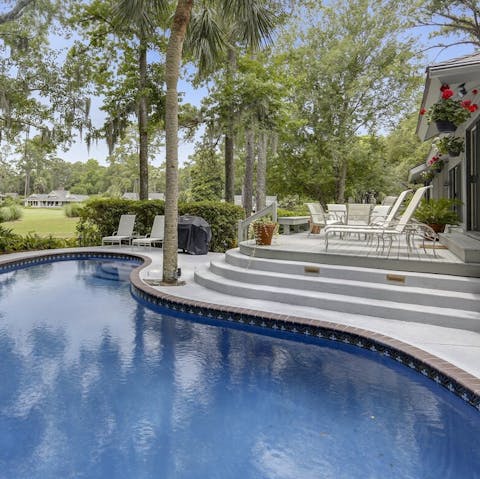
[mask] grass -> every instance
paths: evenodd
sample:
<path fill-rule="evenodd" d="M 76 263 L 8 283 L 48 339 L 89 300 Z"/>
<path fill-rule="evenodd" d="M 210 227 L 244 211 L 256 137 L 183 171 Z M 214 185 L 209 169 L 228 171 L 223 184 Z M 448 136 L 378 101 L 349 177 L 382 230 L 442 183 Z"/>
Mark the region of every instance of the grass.
<path fill-rule="evenodd" d="M 76 236 L 76 225 L 79 218 L 70 218 L 66 217 L 63 209 L 59 208 L 23 208 L 23 215 L 21 219 L 15 221 L 2 223 L 2 225 L 18 234 L 24 235 L 28 233 L 35 233 L 41 236 L 46 236 L 51 235 L 60 238 L 70 238 Z"/>

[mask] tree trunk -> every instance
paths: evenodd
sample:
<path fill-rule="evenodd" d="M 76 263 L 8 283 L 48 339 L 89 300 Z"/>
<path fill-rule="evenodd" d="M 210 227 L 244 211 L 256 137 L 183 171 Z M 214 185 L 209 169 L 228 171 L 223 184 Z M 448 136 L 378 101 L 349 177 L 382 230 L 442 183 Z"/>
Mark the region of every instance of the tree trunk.
<path fill-rule="evenodd" d="M 268 136 L 265 131 L 261 131 L 259 135 L 258 146 L 257 174 L 256 191 L 256 210 L 258 211 L 266 207 L 266 181 L 267 159 Z"/>
<path fill-rule="evenodd" d="M 194 0 L 178 0 L 167 49 L 165 66 L 166 86 L 166 115 L 165 119 L 166 135 L 166 181 L 165 204 L 165 238 L 163 248 L 163 283 L 168 284 L 177 284 L 178 253 L 178 233 L 177 229 L 178 223 L 178 101 L 177 87 L 184 40 L 187 27 L 189 23 Z"/>
<path fill-rule="evenodd" d="M 345 191 L 346 187 L 347 167 L 347 158 L 342 158 L 339 162 L 338 173 L 336 181 L 336 185 L 337 197 L 336 199 L 337 203 L 345 203 Z"/>
<path fill-rule="evenodd" d="M 139 200 L 148 200 L 148 117 L 147 94 L 146 90 L 147 82 L 147 47 L 145 39 L 141 39 L 140 43 L 139 66 L 139 94 L 138 117 L 139 141 Z"/>
<path fill-rule="evenodd" d="M 254 131 L 251 127 L 246 130 L 246 151 L 245 172 L 244 181 L 243 202 L 243 206 L 245 210 L 247 217 L 251 215 L 253 207 L 252 203 L 253 187 L 254 158 Z"/>
<path fill-rule="evenodd" d="M 14 7 L 10 10 L 0 15 L 0 25 L 17 19 L 23 14 L 23 10 L 30 4 L 36 0 L 18 0 Z"/>
<path fill-rule="evenodd" d="M 225 141 L 225 202 L 234 203 L 235 174 L 234 153 L 234 117 L 235 113 L 231 104 L 227 115 L 228 115 L 226 128 Z M 236 53 L 233 48 L 229 48 L 228 53 L 227 68 L 226 73 L 228 82 L 232 82 L 234 71 L 235 73 L 237 67 L 236 60 Z"/>

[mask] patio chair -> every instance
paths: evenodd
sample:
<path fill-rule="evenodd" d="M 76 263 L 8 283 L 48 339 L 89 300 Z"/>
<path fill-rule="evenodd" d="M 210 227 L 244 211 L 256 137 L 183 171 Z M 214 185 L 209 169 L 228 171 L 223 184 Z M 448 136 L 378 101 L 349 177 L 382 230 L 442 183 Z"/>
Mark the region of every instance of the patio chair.
<path fill-rule="evenodd" d="M 397 196 L 385 196 L 381 204 L 381 205 L 386 206 L 390 206 L 394 205 L 397 199 Z"/>
<path fill-rule="evenodd" d="M 347 208 L 345 204 L 327 204 L 327 212 L 330 217 L 338 219 L 341 223 L 344 223 L 346 218 L 347 212 Z"/>
<path fill-rule="evenodd" d="M 321 229 L 326 226 L 341 223 L 336 217 L 332 217 L 327 214 L 320 203 L 305 203 L 309 210 L 310 214 L 310 224 L 309 235 L 316 230 L 319 233 Z"/>
<path fill-rule="evenodd" d="M 133 232 L 136 215 L 121 215 L 118 228 L 111 236 L 103 237 L 102 240 L 102 245 L 109 244 L 116 244 L 120 245 L 125 242 L 130 243 L 134 233 Z"/>
<path fill-rule="evenodd" d="M 151 231 L 148 235 L 142 238 L 137 238 L 132 240 L 132 247 L 139 246 L 147 246 L 151 247 L 155 245 L 162 245 L 164 240 L 164 235 L 165 217 L 166 216 L 162 215 L 155 216 Z"/>
<path fill-rule="evenodd" d="M 409 203 L 406 209 L 395 226 L 379 227 L 375 225 L 371 226 L 357 227 L 353 226 L 349 229 L 348 225 L 343 225 L 338 227 L 334 226 L 325 229 L 325 250 L 328 250 L 328 238 L 330 234 L 341 233 L 347 233 L 351 232 L 359 234 L 375 235 L 378 241 L 382 240 L 382 253 L 385 248 L 385 240 L 388 239 L 389 243 L 387 256 L 390 252 L 394 237 L 400 241 L 402 235 L 406 235 L 407 246 L 410 250 L 412 246 L 410 241 L 411 237 L 411 231 L 407 227 L 426 190 L 432 187 L 430 184 L 429 186 L 419 188 L 415 193 Z M 414 231 L 418 231 L 418 226 L 416 226 Z"/>
<path fill-rule="evenodd" d="M 346 205 L 347 209 L 346 224 L 349 225 L 358 225 L 365 226 L 370 223 L 370 217 L 372 208 L 372 204 L 362 204 L 350 203 Z"/>

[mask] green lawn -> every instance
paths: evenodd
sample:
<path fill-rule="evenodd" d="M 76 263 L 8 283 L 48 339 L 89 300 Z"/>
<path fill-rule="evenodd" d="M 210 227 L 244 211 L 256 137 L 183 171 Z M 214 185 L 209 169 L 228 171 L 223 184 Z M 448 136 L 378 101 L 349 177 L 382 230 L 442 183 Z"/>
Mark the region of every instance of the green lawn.
<path fill-rule="evenodd" d="M 68 238 L 77 236 L 75 228 L 79 218 L 70 218 L 66 217 L 63 209 L 58 208 L 24 208 L 22 219 L 15 221 L 2 223 L 3 226 L 14 231 L 15 233 L 24 235 L 28 233 L 35 233 L 41 236 L 46 236 L 51 235 L 60 238 Z"/>

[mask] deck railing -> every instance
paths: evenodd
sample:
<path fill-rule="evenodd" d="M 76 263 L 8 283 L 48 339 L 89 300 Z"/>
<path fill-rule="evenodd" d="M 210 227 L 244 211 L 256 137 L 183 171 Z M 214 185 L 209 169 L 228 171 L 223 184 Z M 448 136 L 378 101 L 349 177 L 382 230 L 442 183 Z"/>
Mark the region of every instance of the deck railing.
<path fill-rule="evenodd" d="M 270 215 L 272 216 L 273 222 L 277 222 L 277 202 L 272 202 L 272 203 L 244 220 L 239 220 L 238 225 L 238 232 L 237 234 L 239 243 L 248 239 L 248 229 L 251 223 L 265 216 Z"/>

